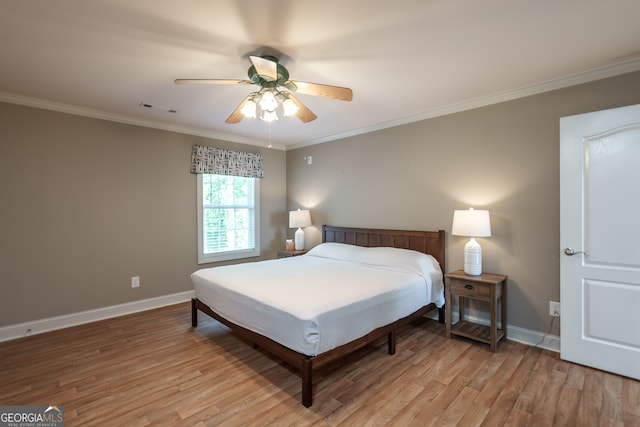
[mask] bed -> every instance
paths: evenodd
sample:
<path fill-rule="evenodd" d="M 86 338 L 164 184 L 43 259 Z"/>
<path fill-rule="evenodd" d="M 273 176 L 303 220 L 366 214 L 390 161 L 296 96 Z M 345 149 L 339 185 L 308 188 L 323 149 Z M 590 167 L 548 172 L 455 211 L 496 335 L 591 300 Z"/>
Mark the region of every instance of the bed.
<path fill-rule="evenodd" d="M 313 372 L 318 369 L 386 335 L 389 355 L 395 354 L 396 329 L 437 308 L 440 322 L 444 322 L 444 302 L 445 240 L 444 231 L 412 231 L 342 227 L 322 225 L 322 243 L 302 256 L 201 269 L 191 274 L 197 296 L 192 300 L 192 326 L 197 327 L 198 310 L 227 326 L 246 339 L 290 364 L 300 372 L 302 383 L 301 402 L 306 407 L 311 407 L 313 400 Z"/>

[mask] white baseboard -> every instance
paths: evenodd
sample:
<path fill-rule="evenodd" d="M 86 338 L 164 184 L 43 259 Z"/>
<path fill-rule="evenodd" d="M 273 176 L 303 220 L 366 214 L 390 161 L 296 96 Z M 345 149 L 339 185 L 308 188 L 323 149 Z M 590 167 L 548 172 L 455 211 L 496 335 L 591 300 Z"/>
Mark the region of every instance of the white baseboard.
<path fill-rule="evenodd" d="M 510 325 L 508 325 L 507 334 L 508 332 L 508 339 L 514 341 L 534 346 L 559 353 L 560 353 L 561 339 L 559 336 L 547 334 L 543 332 L 534 331 Z"/>
<path fill-rule="evenodd" d="M 24 323 L 6 326 L 0 328 L 0 342 L 51 331 L 92 322 L 162 307 L 188 301 L 195 296 L 195 291 L 188 291 L 179 293 L 137 301 L 66 315 L 26 322 Z"/>
<path fill-rule="evenodd" d="M 129 314 L 166 306 L 188 301 L 196 295 L 194 290 L 153 298 L 102 308 L 61 316 L 22 323 L 0 328 L 0 342 L 60 329 Z M 560 352 L 560 337 L 511 325 L 507 326 L 507 339 L 557 352 Z M 488 325 L 488 319 L 474 318 L 467 319 L 481 324 Z M 454 311 L 452 321 L 457 322 L 457 312 Z M 430 317 L 437 320 L 437 312 L 433 312 Z"/>
<path fill-rule="evenodd" d="M 543 332 L 535 331 L 507 324 L 507 339 L 529 345 L 560 353 L 561 340 L 559 336 L 547 334 Z M 486 319 L 471 316 L 464 319 L 488 326 L 490 322 Z M 458 314 L 456 310 L 452 314 L 452 322 L 458 322 Z M 437 312 L 428 317 L 437 320 Z"/>

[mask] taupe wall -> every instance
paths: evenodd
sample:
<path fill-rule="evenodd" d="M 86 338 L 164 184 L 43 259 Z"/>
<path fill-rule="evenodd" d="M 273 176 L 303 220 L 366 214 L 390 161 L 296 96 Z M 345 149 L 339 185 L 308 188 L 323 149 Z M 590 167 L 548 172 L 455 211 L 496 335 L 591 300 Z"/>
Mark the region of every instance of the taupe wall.
<path fill-rule="evenodd" d="M 453 209 L 480 208 L 491 210 L 492 238 L 478 239 L 483 247 L 484 271 L 509 274 L 509 324 L 544 333 L 549 327 L 548 305 L 550 300 L 559 301 L 559 117 L 640 103 L 640 72 L 625 75 L 349 138 L 287 151 L 287 203 L 289 209 L 310 208 L 314 225 L 306 229 L 307 248 L 320 242 L 320 224 L 409 229 L 443 229 L 447 231 L 447 271 L 462 268 L 462 254 L 467 238 L 450 236 Z M 306 165 L 305 156 L 313 157 L 313 165 Z M 552 333 L 559 334 L 557 321 Z"/>
<path fill-rule="evenodd" d="M 308 247 L 320 241 L 319 224 L 450 230 L 453 210 L 472 206 L 491 210 L 493 237 L 482 240 L 485 270 L 509 274 L 509 323 L 541 332 L 549 327 L 548 300 L 559 300 L 559 200 L 558 119 L 564 116 L 640 102 L 640 72 L 332 142 L 284 152 L 8 104 L 0 104 L 0 326 L 14 324 L 191 290 L 190 273 L 199 267 L 196 263 L 195 201 L 195 176 L 188 172 L 191 148 L 195 143 L 264 153 L 266 174 L 261 186 L 261 235 L 264 258 L 274 258 L 286 235 L 293 236 L 287 225 L 286 211 L 300 207 L 311 208 L 314 225 L 306 230 Z M 448 236 L 447 271 L 461 267 L 465 238 Z M 141 288 L 131 289 L 130 276 L 141 276 Z M 304 156 L 313 155 L 313 165 L 307 165 Z"/>
<path fill-rule="evenodd" d="M 196 178 L 189 172 L 191 147 L 195 143 L 264 153 L 265 177 L 261 182 L 261 222 L 262 258 L 274 258 L 287 232 L 285 152 L 220 141 L 9 104 L 0 103 L 0 326 L 9 325 L 191 290 L 190 273 L 197 269 L 196 238 Z M 131 289 L 131 276 L 141 276 L 141 288 Z"/>

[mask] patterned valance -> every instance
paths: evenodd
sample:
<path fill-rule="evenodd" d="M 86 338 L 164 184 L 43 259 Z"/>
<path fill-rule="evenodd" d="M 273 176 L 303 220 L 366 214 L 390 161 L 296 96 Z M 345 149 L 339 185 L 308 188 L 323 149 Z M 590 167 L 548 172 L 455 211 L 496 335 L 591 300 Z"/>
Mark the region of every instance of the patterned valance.
<path fill-rule="evenodd" d="M 264 175 L 262 160 L 262 154 L 249 153 L 204 146 L 194 145 L 192 153 L 191 173 L 201 174 L 206 173 L 247 177 L 253 177 L 262 178 Z"/>

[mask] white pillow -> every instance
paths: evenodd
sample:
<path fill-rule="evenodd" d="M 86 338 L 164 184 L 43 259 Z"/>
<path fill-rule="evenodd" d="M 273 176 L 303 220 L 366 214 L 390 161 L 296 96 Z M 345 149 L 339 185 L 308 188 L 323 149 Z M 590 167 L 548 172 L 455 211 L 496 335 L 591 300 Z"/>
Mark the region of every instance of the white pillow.
<path fill-rule="evenodd" d="M 308 255 L 353 262 L 376 267 L 412 272 L 426 278 L 431 277 L 432 279 L 442 277 L 442 273 L 439 264 L 436 259 L 429 255 L 412 250 L 388 247 L 364 247 L 339 243 L 330 242 L 326 242 L 318 245 L 306 253 Z"/>
<path fill-rule="evenodd" d="M 417 251 L 405 249 L 389 247 L 374 247 L 362 252 L 358 259 L 360 263 L 379 267 L 412 272 L 426 278 L 432 278 L 437 277 L 442 274 L 439 264 L 435 258 L 431 256 Z"/>
<path fill-rule="evenodd" d="M 325 242 L 316 246 L 307 252 L 307 255 L 316 256 L 326 258 L 349 261 L 354 261 L 359 257 L 361 247 L 346 244 L 331 242 Z"/>

